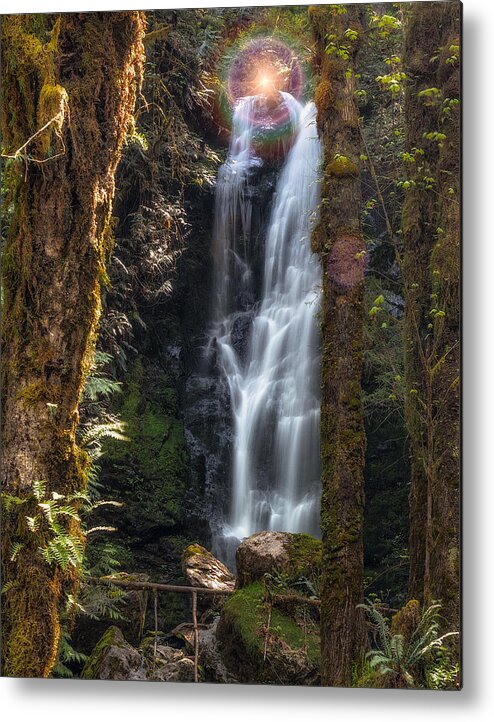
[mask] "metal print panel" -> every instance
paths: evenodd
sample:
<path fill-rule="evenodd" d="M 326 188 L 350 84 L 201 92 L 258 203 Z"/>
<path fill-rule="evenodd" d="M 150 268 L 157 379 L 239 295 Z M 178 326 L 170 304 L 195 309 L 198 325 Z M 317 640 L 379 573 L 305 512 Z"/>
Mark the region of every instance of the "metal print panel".
<path fill-rule="evenodd" d="M 17 15 L 2 16 L 2 452 L 2 672 L 4 676 L 449 690 L 460 690 L 460 142 L 461 4 L 455 1 Z"/>

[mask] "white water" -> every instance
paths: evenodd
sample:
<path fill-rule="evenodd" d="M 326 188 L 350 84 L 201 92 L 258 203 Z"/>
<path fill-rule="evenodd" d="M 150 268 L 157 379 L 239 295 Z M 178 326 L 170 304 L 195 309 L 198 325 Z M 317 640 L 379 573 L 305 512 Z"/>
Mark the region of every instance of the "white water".
<path fill-rule="evenodd" d="M 221 370 L 228 382 L 234 429 L 234 446 L 232 452 L 232 494 L 230 514 L 221 532 L 228 548 L 255 531 L 267 529 L 317 534 L 319 527 L 319 375 L 320 349 L 317 313 L 319 307 L 320 265 L 310 249 L 310 230 L 314 222 L 319 199 L 319 170 L 321 151 L 316 128 L 314 103 L 308 103 L 304 108 L 288 94 L 282 93 L 294 126 L 295 138 L 278 179 L 265 241 L 262 292 L 254 311 L 246 320 L 250 333 L 245 351 L 240 355 L 235 349 L 234 336 L 236 323 L 248 313 L 238 299 L 254 297 L 253 275 L 249 253 L 252 202 L 249 195 L 249 180 L 262 163 L 253 150 L 254 126 L 251 120 L 264 101 L 260 96 L 242 99 L 236 108 L 229 157 L 218 173 L 215 216 L 215 291 L 214 316 L 216 320 L 211 337 Z"/>

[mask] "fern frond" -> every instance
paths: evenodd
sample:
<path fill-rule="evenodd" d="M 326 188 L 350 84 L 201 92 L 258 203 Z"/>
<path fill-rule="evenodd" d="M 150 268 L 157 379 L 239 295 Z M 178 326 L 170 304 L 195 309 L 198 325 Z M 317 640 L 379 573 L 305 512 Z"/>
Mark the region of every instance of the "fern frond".
<path fill-rule="evenodd" d="M 41 501 L 45 497 L 46 489 L 46 481 L 34 481 L 32 484 L 33 493 L 37 501 Z"/>
<path fill-rule="evenodd" d="M 24 498 L 12 495 L 6 493 L 2 493 L 1 498 L 3 511 L 7 514 L 11 511 L 13 507 L 19 506 L 27 503 L 28 500 L 25 496 Z"/>
<path fill-rule="evenodd" d="M 49 501 L 47 502 L 42 502 L 38 503 L 38 504 L 47 520 L 51 524 L 53 521 L 53 515 L 54 501 Z"/>
<path fill-rule="evenodd" d="M 33 517 L 27 516 L 26 517 L 26 522 L 30 531 L 32 532 L 36 532 L 38 530 L 39 526 L 39 516 L 37 515 Z"/>
<path fill-rule="evenodd" d="M 19 553 L 25 545 L 21 542 L 13 542 L 10 548 L 10 561 L 15 561 Z"/>
<path fill-rule="evenodd" d="M 98 526 L 90 528 L 86 531 L 85 532 L 86 536 L 88 536 L 94 533 L 101 531 L 110 532 L 115 532 L 119 530 L 115 527 L 109 526 Z"/>
<path fill-rule="evenodd" d="M 70 506 L 60 506 L 56 508 L 55 513 L 56 516 L 62 515 L 63 516 L 69 516 L 77 521 L 81 521 L 79 515 L 77 511 L 74 507 Z"/>

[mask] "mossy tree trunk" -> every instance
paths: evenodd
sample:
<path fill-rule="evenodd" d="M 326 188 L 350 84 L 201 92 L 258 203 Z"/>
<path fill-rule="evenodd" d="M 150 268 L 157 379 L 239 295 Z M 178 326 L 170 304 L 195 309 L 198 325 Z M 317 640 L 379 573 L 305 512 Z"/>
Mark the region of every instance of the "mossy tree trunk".
<path fill-rule="evenodd" d="M 405 107 L 407 151 L 416 159 L 406 167 L 412 185 L 407 191 L 403 209 L 403 271 L 405 295 L 405 318 L 406 420 L 410 438 L 411 467 L 410 518 L 410 569 L 409 596 L 426 603 L 440 599 L 451 626 L 459 626 L 459 377 L 460 358 L 459 335 L 460 217 L 460 75 L 459 62 L 460 4 L 455 2 L 411 4 L 406 24 L 404 56 L 404 68 L 407 75 Z"/>
<path fill-rule="evenodd" d="M 320 221 L 313 235 L 313 248 L 320 256 L 323 269 L 321 438 L 322 472 L 321 520 L 323 547 L 321 594 L 321 647 L 322 683 L 326 685 L 347 686 L 351 684 L 352 666 L 360 654 L 364 639 L 362 612 L 356 608 L 363 598 L 363 540 L 362 535 L 364 502 L 363 477 L 365 443 L 361 388 L 364 309 L 364 264 L 365 248 L 360 221 L 361 199 L 359 168 L 361 143 L 358 112 L 355 97 L 355 59 L 362 33 L 359 6 L 347 6 L 344 13 L 339 12 L 340 6 L 313 6 L 310 13 L 315 34 L 320 65 L 320 80 L 315 95 L 318 114 L 318 124 L 324 148 L 324 161 Z"/>
<path fill-rule="evenodd" d="M 36 505 L 32 497 L 32 482 L 45 481 L 48 493 L 66 494 L 84 489 L 87 460 L 75 443 L 79 399 L 86 374 L 90 368 L 100 309 L 100 285 L 105 279 L 105 260 L 111 249 L 111 213 L 114 190 L 114 177 L 124 136 L 132 120 L 137 88 L 141 78 L 144 16 L 137 12 L 5 16 L 2 20 L 2 116 L 3 142 L 8 155 L 6 171 L 13 213 L 3 254 L 4 282 L 2 379 L 3 397 L 3 492 L 32 500 L 17 513 L 4 515 L 2 534 L 3 581 L 12 584 L 3 601 L 3 674 L 10 676 L 49 676 L 56 659 L 60 633 L 60 611 L 66 595 L 77 587 L 77 569 L 70 573 L 43 561 L 37 548 L 44 541 L 27 530 L 25 512 Z M 13 539 L 24 538 L 25 545 L 13 562 L 8 549 Z M 66 525 L 72 535 L 83 537 L 76 519 Z"/>

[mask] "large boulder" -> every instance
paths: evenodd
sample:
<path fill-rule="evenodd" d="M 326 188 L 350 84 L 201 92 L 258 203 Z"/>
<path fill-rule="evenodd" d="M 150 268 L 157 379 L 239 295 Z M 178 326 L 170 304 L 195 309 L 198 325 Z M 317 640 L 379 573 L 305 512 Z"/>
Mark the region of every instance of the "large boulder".
<path fill-rule="evenodd" d="M 198 544 L 191 544 L 184 550 L 182 558 L 182 567 L 184 575 L 189 583 L 194 586 L 223 591 L 233 590 L 235 587 L 235 577 L 225 565 L 206 549 Z"/>
<path fill-rule="evenodd" d="M 313 617 L 310 610 L 304 610 L 304 604 L 289 612 L 271 603 L 266 599 L 264 585 L 260 582 L 255 582 L 237 591 L 226 600 L 217 627 L 216 636 L 224 667 L 238 682 L 284 685 L 300 685 L 315 686 L 320 684 L 319 662 L 320 658 L 320 639 L 318 619 Z"/>
<path fill-rule="evenodd" d="M 312 579 L 318 577 L 322 553 L 322 542 L 309 535 L 274 531 L 265 531 L 254 534 L 243 541 L 238 548 L 236 554 L 237 578 L 237 586 L 241 588 L 254 582 L 262 579 L 265 574 L 283 573 L 292 578 L 305 577 Z"/>
<path fill-rule="evenodd" d="M 320 653 L 319 604 L 315 598 L 322 556 L 322 542 L 308 535 L 279 532 L 260 532 L 249 537 L 238 547 L 236 555 L 237 575 L 237 590 L 225 600 L 215 634 L 224 668 L 240 682 L 291 685 L 320 685 L 319 658 Z M 208 664 L 217 675 L 218 665 Z"/>

